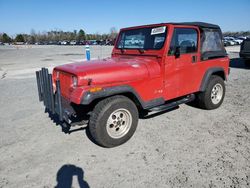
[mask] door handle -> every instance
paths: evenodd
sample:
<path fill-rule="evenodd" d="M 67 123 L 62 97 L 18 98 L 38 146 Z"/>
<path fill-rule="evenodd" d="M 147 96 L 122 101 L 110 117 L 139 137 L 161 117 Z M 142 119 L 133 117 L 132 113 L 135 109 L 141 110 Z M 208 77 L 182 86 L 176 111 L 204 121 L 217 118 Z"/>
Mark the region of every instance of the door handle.
<path fill-rule="evenodd" d="M 195 55 L 193 56 L 192 57 L 192 63 L 196 63 L 197 61 L 197 56 Z"/>

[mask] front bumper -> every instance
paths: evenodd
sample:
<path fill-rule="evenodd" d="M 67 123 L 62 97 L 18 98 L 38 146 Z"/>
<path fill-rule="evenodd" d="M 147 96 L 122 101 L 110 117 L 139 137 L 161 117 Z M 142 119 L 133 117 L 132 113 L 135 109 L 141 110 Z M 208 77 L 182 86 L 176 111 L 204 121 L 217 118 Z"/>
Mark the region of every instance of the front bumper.
<path fill-rule="evenodd" d="M 42 102 L 43 100 L 43 103 L 47 112 L 49 112 L 58 116 L 60 121 L 65 121 L 69 123 L 70 123 L 70 119 L 75 113 L 75 112 L 70 103 L 71 102 L 67 100 L 61 95 L 60 80 L 56 80 L 55 85 L 56 83 L 56 87 L 54 92 L 53 85 L 52 74 L 49 74 L 49 72 L 47 68 L 43 68 L 39 71 L 36 71 L 37 88 L 38 88 L 39 101 Z"/>

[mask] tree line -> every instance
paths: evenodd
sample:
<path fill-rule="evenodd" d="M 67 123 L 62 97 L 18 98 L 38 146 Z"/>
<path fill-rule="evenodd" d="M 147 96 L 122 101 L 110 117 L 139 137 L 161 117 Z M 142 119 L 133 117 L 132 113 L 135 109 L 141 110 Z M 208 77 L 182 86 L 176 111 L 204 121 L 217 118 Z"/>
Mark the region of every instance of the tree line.
<path fill-rule="evenodd" d="M 235 37 L 246 36 L 250 36 L 250 31 L 245 31 L 233 32 L 227 31 L 229 32 L 223 32 L 223 36 L 230 36 Z"/>
<path fill-rule="evenodd" d="M 46 32 L 37 32 L 36 33 L 34 29 L 31 30 L 30 34 L 18 34 L 14 37 L 10 37 L 7 33 L 0 33 L 0 41 L 3 43 L 22 42 L 26 43 L 33 44 L 41 42 L 49 42 L 70 41 L 76 41 L 97 40 L 114 40 L 117 35 L 117 30 L 113 26 L 108 34 L 97 34 L 99 33 L 93 34 L 86 34 L 84 30 L 83 29 L 65 32 L 66 31 L 57 30 L 53 30 Z"/>
<path fill-rule="evenodd" d="M 30 34 L 17 34 L 14 38 L 10 37 L 7 33 L 0 33 L 0 40 L 2 43 L 23 42 L 31 44 L 35 44 L 37 42 L 47 42 L 51 41 L 53 42 L 66 41 L 70 41 L 74 40 L 76 41 L 97 40 L 113 40 L 115 39 L 117 35 L 117 31 L 115 27 L 111 27 L 109 34 L 86 34 L 84 30 L 80 29 L 79 31 L 75 30 L 71 32 L 69 30 L 69 32 L 54 30 L 46 32 L 37 32 L 36 33 L 34 29 L 31 30 Z M 225 32 L 224 31 L 223 36 L 231 36 L 235 37 L 242 36 L 250 36 L 250 31 L 241 31 L 239 32 Z"/>

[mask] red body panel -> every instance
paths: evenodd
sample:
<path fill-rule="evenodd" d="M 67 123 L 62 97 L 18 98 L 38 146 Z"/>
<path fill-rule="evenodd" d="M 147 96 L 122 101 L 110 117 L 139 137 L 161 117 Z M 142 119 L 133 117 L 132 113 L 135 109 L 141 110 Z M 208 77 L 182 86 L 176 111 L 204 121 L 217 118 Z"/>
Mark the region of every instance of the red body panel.
<path fill-rule="evenodd" d="M 200 60 L 200 52 L 199 50 L 196 53 L 184 54 L 178 58 L 168 55 L 168 51 L 174 28 L 177 27 L 193 28 L 197 30 L 200 39 L 199 29 L 194 26 L 184 26 L 178 25 L 166 24 L 167 28 L 167 37 L 163 48 L 159 50 L 147 50 L 143 53 L 141 53 L 137 50 L 125 50 L 125 52 L 121 52 L 121 50 L 114 47 L 111 58 L 86 62 L 81 62 L 59 66 L 54 69 L 54 78 L 56 71 L 63 72 L 60 78 L 62 89 L 62 95 L 73 103 L 80 104 L 84 93 L 90 90 L 90 88 L 99 87 L 105 88 L 114 86 L 127 85 L 131 86 L 140 96 L 145 102 L 158 98 L 163 98 L 167 100 L 173 99 L 182 96 L 199 91 L 202 80 L 207 70 L 211 67 L 219 67 L 223 68 L 225 73 L 228 74 L 229 60 L 227 57 L 203 61 Z M 78 87 L 72 87 L 72 76 L 76 76 L 78 79 Z M 155 24 L 157 25 L 141 26 L 142 27 L 156 27 L 164 25 L 164 24 Z M 196 61 L 193 63 L 193 56 L 196 56 Z M 200 48 L 200 41 L 198 41 L 198 50 Z M 91 80 L 91 84 L 87 83 Z"/>
<path fill-rule="evenodd" d="M 142 100 L 151 100 L 153 96 L 160 97 L 157 93 L 154 88 L 158 90 L 162 89 L 162 85 L 163 83 L 161 75 L 161 68 L 159 63 L 155 57 L 136 57 L 127 56 L 123 57 L 117 57 L 87 62 L 74 63 L 60 66 L 56 67 L 53 71 L 59 71 L 60 75 L 60 79 L 62 83 L 62 94 L 65 98 L 71 98 L 72 102 L 79 104 L 81 98 L 78 98 L 76 93 L 81 93 L 81 87 L 83 91 L 85 88 L 97 87 L 108 87 L 122 85 L 129 85 L 135 89 L 141 96 Z M 69 85 L 69 81 L 64 78 L 66 77 L 61 75 L 65 75 L 65 72 L 77 76 L 79 79 L 79 87 L 75 88 L 71 87 L 64 87 L 63 85 Z M 82 80 L 86 84 L 88 79 L 91 79 L 91 86 L 81 85 Z M 71 95 L 75 95 L 72 99 Z M 65 91 L 66 88 L 69 91 Z M 153 87 L 148 87 L 152 85 Z"/>

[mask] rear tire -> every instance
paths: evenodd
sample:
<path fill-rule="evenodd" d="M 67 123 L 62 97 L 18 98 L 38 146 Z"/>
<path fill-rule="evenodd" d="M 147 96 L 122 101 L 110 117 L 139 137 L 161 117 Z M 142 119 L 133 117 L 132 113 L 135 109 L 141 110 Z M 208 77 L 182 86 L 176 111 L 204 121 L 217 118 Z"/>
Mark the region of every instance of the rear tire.
<path fill-rule="evenodd" d="M 137 127 L 138 121 L 138 111 L 136 105 L 128 98 L 124 96 L 112 96 L 101 101 L 95 106 L 90 118 L 89 123 L 89 131 L 92 137 L 96 143 L 102 146 L 110 148 L 120 145 L 124 143 L 130 139 L 134 133 Z"/>
<path fill-rule="evenodd" d="M 206 90 L 203 92 L 198 94 L 197 98 L 198 106 L 201 108 L 209 110 L 215 109 L 219 107 L 222 103 L 224 99 L 225 93 L 225 86 L 224 81 L 221 77 L 214 75 L 212 75 L 207 86 Z"/>

